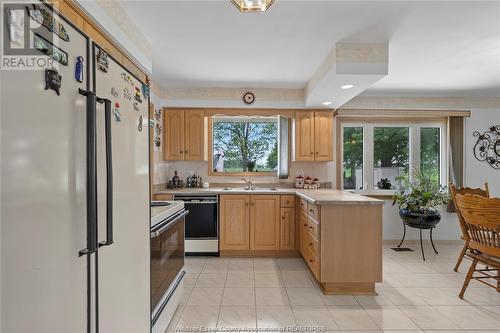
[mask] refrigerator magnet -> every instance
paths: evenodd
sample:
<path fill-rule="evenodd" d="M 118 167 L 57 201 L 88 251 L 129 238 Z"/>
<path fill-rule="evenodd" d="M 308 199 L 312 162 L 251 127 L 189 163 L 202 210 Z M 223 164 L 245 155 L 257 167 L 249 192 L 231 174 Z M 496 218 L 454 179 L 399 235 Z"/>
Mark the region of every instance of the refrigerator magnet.
<path fill-rule="evenodd" d="M 138 102 L 142 103 L 141 94 L 141 92 L 139 88 L 138 87 L 134 87 L 135 91 L 134 99 Z"/>
<path fill-rule="evenodd" d="M 34 41 L 33 39 L 34 48 L 56 61 L 60 63 L 65 66 L 69 65 L 68 64 L 68 55 L 66 52 L 54 45 L 49 41 L 37 33 L 34 33 Z"/>
<path fill-rule="evenodd" d="M 133 107 L 135 111 L 139 111 L 138 103 L 136 101 L 133 105 Z"/>
<path fill-rule="evenodd" d="M 36 22 L 41 25 L 45 27 L 50 31 L 57 35 L 60 38 L 66 42 L 69 42 L 70 40 L 69 36 L 63 24 L 56 21 L 51 13 L 45 9 L 33 4 L 33 8 L 27 7 L 27 9 L 30 17 Z"/>
<path fill-rule="evenodd" d="M 118 91 L 114 88 L 112 86 L 111 91 L 111 95 L 116 98 L 120 97 L 119 96 L 119 95 Z"/>
<path fill-rule="evenodd" d="M 138 123 L 138 131 L 141 132 L 142 132 L 143 126 L 143 119 L 142 115 L 140 115 Z"/>
<path fill-rule="evenodd" d="M 132 100 L 131 93 L 127 88 L 124 88 L 123 91 L 123 97 L 130 101 Z"/>
<path fill-rule="evenodd" d="M 120 104 L 117 102 L 115 102 L 115 107 L 114 105 L 113 113 L 115 120 L 115 121 L 120 122 L 121 120 L 121 113 L 119 107 L 120 109 Z"/>
<path fill-rule="evenodd" d="M 99 49 L 97 56 L 97 62 L 99 70 L 106 73 L 108 72 L 109 63 L 107 54 L 103 49 Z"/>
<path fill-rule="evenodd" d="M 51 89 L 55 91 L 58 95 L 60 95 L 60 91 L 62 78 L 61 76 L 56 69 L 52 68 L 53 69 L 45 69 L 45 90 Z"/>
<path fill-rule="evenodd" d="M 122 72 L 121 75 L 122 78 L 127 84 L 132 85 L 133 85 L 133 81 L 131 77 L 131 76 L 124 72 Z"/>
<path fill-rule="evenodd" d="M 150 89 L 149 91 L 149 86 L 145 84 L 142 84 L 142 93 L 145 99 L 148 99 L 149 97 Z"/>
<path fill-rule="evenodd" d="M 82 56 L 78 56 L 76 59 L 75 68 L 75 77 L 76 81 L 81 82 L 79 83 L 83 82 L 83 65 L 84 59 Z"/>

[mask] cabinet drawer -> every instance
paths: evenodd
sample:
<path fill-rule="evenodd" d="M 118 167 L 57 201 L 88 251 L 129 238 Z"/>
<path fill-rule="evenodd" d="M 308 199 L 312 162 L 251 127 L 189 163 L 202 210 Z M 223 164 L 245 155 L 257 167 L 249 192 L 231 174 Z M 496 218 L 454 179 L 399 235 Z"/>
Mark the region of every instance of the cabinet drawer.
<path fill-rule="evenodd" d="M 311 216 L 308 216 L 307 225 L 308 223 L 308 229 L 315 238 L 319 240 L 320 239 L 320 227 L 319 222 L 315 221 Z"/>
<path fill-rule="evenodd" d="M 308 208 L 307 209 L 308 205 L 307 201 L 301 198 L 299 201 L 299 205 L 301 210 L 305 212 L 307 212 Z"/>
<path fill-rule="evenodd" d="M 169 194 L 153 194 L 153 200 L 160 201 L 169 201 L 173 200 L 173 195 Z"/>
<path fill-rule="evenodd" d="M 320 258 L 320 242 L 313 236 L 311 232 L 308 232 L 306 238 L 307 246 L 312 252 L 316 257 Z"/>
<path fill-rule="evenodd" d="M 293 195 L 281 195 L 280 201 L 282 202 L 280 204 L 282 208 L 291 208 L 295 207 L 295 195 L 291 194 Z"/>
<path fill-rule="evenodd" d="M 308 214 L 314 218 L 315 220 L 320 221 L 320 206 L 310 203 L 308 203 Z"/>
<path fill-rule="evenodd" d="M 320 281 L 320 261 L 312 252 L 308 247 L 305 251 L 305 259 L 314 276 L 315 276 L 318 281 Z"/>

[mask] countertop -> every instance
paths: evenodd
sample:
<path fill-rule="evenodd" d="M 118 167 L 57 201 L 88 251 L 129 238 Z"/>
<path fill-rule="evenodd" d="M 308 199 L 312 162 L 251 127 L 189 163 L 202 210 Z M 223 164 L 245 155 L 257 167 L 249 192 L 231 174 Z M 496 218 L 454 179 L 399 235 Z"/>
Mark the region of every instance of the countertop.
<path fill-rule="evenodd" d="M 337 204 L 344 205 L 383 205 L 384 201 L 348 191 L 329 189 L 313 189 L 279 188 L 275 189 L 265 188 L 258 188 L 254 190 L 246 190 L 243 188 L 233 188 L 229 189 L 221 188 L 185 188 L 183 189 L 170 189 L 155 191 L 154 194 L 278 194 L 294 194 L 314 204 L 323 205 Z"/>

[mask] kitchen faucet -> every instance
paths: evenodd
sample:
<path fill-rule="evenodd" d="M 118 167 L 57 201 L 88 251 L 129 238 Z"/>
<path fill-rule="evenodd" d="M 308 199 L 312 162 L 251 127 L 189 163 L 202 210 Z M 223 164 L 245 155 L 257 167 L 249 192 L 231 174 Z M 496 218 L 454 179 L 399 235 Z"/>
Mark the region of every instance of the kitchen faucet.
<path fill-rule="evenodd" d="M 250 190 L 254 189 L 253 186 L 254 179 L 253 177 L 249 179 L 243 178 L 241 178 L 242 181 L 246 183 L 246 190 Z"/>

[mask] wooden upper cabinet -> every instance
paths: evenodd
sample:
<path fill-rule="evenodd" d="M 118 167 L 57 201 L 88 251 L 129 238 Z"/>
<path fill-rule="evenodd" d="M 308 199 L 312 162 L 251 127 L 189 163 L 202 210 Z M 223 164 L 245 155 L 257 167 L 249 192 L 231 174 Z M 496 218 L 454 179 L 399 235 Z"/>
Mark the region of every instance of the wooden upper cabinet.
<path fill-rule="evenodd" d="M 293 157 L 295 161 L 329 161 L 333 160 L 333 115 L 332 111 L 296 111 L 294 121 L 295 127 L 294 131 L 295 140 L 293 149 L 294 153 Z"/>
<path fill-rule="evenodd" d="M 315 114 L 315 145 L 315 161 L 329 161 L 333 160 L 333 113 L 330 111 L 316 111 Z"/>
<path fill-rule="evenodd" d="M 163 109 L 163 117 L 164 125 L 163 129 L 164 143 L 164 160 L 184 160 L 184 110 L 170 109 Z"/>
<path fill-rule="evenodd" d="M 314 111 L 297 111 L 295 115 L 295 160 L 300 161 L 314 161 Z"/>
<path fill-rule="evenodd" d="M 185 160 L 203 160 L 204 156 L 204 110 L 189 110 L 185 112 L 184 118 L 185 124 L 185 136 L 184 140 L 185 146 Z"/>
<path fill-rule="evenodd" d="M 280 250 L 295 250 L 296 227 L 295 220 L 295 208 L 289 207 L 285 208 L 281 208 L 280 231 Z"/>
<path fill-rule="evenodd" d="M 163 131 L 164 143 L 164 160 L 204 160 L 204 110 L 194 109 L 174 109 L 164 108 L 164 127 Z"/>
<path fill-rule="evenodd" d="M 220 195 L 220 251 L 231 250 L 250 250 L 250 222 L 249 211 L 250 195 Z"/>
<path fill-rule="evenodd" d="M 252 195 L 250 198 L 250 250 L 279 250 L 280 228 L 279 222 L 280 218 L 280 195 Z"/>

